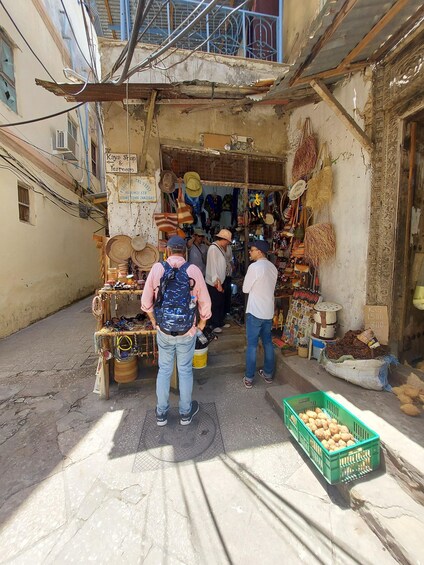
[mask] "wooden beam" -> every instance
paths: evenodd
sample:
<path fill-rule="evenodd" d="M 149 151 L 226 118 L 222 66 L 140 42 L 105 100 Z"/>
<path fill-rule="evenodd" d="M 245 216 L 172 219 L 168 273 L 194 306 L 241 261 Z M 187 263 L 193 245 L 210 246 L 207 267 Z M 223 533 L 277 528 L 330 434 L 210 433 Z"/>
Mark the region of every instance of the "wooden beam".
<path fill-rule="evenodd" d="M 315 58 L 322 48 L 332 37 L 347 15 L 359 0 L 347 0 L 336 16 L 331 24 L 312 48 L 310 53 L 304 62 L 295 73 L 290 82 L 291 87 L 299 77 Z"/>
<path fill-rule="evenodd" d="M 350 52 L 345 58 L 342 62 L 340 66 L 346 65 L 352 62 L 363 50 L 384 28 L 404 7 L 410 0 L 398 0 L 378 22 Z"/>
<path fill-rule="evenodd" d="M 141 158 L 140 165 L 140 172 L 144 171 L 146 165 L 147 153 L 148 144 L 150 136 L 153 117 L 157 92 L 156 90 L 152 90 L 149 102 L 149 106 L 148 111 L 145 128 L 143 142 Z"/>
<path fill-rule="evenodd" d="M 371 153 L 373 148 L 373 144 L 369 137 L 365 133 L 358 125 L 355 121 L 346 111 L 336 98 L 332 94 L 323 82 L 313 80 L 311 82 L 311 86 L 327 104 L 333 111 L 339 119 L 343 122 L 346 127 L 362 145 L 365 148 Z"/>
<path fill-rule="evenodd" d="M 110 6 L 109 4 L 109 0 L 104 0 L 104 3 L 107 14 L 108 22 L 111 25 L 113 25 L 113 18 L 111 12 Z M 112 30 L 112 35 L 114 39 L 117 39 L 117 36 L 115 30 Z"/>
<path fill-rule="evenodd" d="M 347 65 L 340 64 L 337 68 L 331 69 L 312 75 L 300 77 L 293 83 L 293 87 L 302 84 L 310 83 L 312 80 L 332 78 L 338 76 L 344 75 L 362 69 L 368 65 L 368 61 L 360 61 Z"/>

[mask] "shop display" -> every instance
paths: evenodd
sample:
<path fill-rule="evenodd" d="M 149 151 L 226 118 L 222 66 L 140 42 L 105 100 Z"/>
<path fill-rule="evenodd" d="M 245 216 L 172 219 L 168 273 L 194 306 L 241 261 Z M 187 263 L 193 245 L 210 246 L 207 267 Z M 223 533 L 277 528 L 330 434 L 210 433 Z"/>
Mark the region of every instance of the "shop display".
<path fill-rule="evenodd" d="M 313 135 L 310 119 L 306 118 L 303 126 L 302 133 L 297 150 L 294 157 L 292 169 L 292 182 L 295 182 L 311 173 L 315 166 L 317 158 L 317 146 L 314 134 Z"/>
<path fill-rule="evenodd" d="M 309 337 L 312 332 L 314 307 L 320 298 L 320 293 L 304 289 L 300 289 L 294 291 L 283 332 L 282 339 L 288 346 L 298 347 L 300 337 Z"/>

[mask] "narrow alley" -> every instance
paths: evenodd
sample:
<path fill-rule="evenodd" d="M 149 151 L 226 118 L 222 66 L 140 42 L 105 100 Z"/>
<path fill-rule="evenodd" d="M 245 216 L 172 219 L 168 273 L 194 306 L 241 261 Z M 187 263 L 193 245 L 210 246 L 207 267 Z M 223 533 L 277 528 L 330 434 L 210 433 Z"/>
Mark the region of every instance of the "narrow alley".
<path fill-rule="evenodd" d="M 155 393 L 153 381 L 120 388 L 112 384 L 110 401 L 103 401 L 93 392 L 96 364 L 92 341 L 95 321 L 91 313 L 91 299 L 85 299 L 3 340 L 0 344 L 0 407 L 2 496 L 0 505 L 2 563 L 142 563 L 146 564 L 253 563 L 391 563 L 395 562 L 363 521 L 319 475 L 292 441 L 279 416 L 265 400 L 266 383 L 258 383 L 251 391 L 242 387 L 243 344 L 238 326 L 209 347 L 221 349 L 215 360 L 212 350 L 208 369 L 198 370 L 193 396 L 202 403 L 198 419 L 184 429 L 171 419 L 166 431 L 158 434 L 154 419 Z M 286 384 L 287 395 L 297 392 Z M 171 398 L 175 409 L 177 396 Z"/>

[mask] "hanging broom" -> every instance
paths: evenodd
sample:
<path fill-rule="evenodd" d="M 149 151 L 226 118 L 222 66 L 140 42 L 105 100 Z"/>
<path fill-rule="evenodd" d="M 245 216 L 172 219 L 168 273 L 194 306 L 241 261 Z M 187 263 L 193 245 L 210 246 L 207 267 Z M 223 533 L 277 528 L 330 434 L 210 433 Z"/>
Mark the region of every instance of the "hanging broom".
<path fill-rule="evenodd" d="M 307 227 L 305 231 L 304 243 L 305 247 L 305 259 L 315 267 L 317 267 L 323 263 L 330 260 L 336 253 L 336 239 L 333 224 L 329 223 L 320 223 Z"/>

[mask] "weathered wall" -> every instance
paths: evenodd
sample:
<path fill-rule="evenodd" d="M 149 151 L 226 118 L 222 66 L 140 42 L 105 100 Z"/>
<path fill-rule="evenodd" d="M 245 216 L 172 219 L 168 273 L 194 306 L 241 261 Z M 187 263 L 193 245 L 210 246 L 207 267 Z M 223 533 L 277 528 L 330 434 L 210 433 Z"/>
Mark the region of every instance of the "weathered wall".
<path fill-rule="evenodd" d="M 254 137 L 254 147 L 256 152 L 279 156 L 285 155 L 287 148 L 287 118 L 278 118 L 272 105 L 255 106 L 249 111 L 240 111 L 233 113 L 228 109 L 209 109 L 185 114 L 179 106 L 157 104 L 148 148 L 146 173 L 160 178 L 160 144 L 167 144 L 200 149 L 200 133 L 235 134 Z M 195 79 L 242 85 L 249 84 L 260 78 L 276 76 L 278 66 L 273 63 L 225 57 L 218 57 L 203 53 L 192 55 L 185 63 L 172 68 L 172 80 L 179 81 Z M 147 112 L 142 104 L 125 106 L 121 103 L 104 103 L 103 107 L 105 122 L 105 147 L 113 153 L 132 153 L 141 154 Z M 157 242 L 157 232 L 153 219 L 153 213 L 159 210 L 160 203 L 130 204 L 119 203 L 117 193 L 117 175 L 106 174 L 108 197 L 109 223 L 110 234 L 145 235 L 152 244 Z M 121 42 L 101 42 L 102 73 L 106 72 L 122 46 Z M 134 76 L 137 81 L 170 82 L 168 74 L 154 70 Z M 133 64 L 150 52 L 150 48 L 143 46 L 136 50 Z M 181 58 L 186 52 L 179 51 L 174 57 Z"/>
<path fill-rule="evenodd" d="M 322 0 L 284 0 L 283 27 L 283 44 L 284 62 L 292 64 L 299 55 L 301 46 L 306 39 L 306 35 L 313 20 L 318 14 L 323 2 Z"/>
<path fill-rule="evenodd" d="M 4 337 L 92 292 L 99 284 L 98 252 L 91 235 L 100 228 L 99 222 L 78 218 L 78 208 L 72 210 L 73 217 L 59 208 L 56 201 L 36 183 L 19 173 L 5 168 L 10 166 L 0 159 L 0 189 L 1 194 L 0 221 L 1 246 L 0 257 L 3 273 L 0 297 L 0 337 Z M 87 170 L 91 165 L 90 153 L 86 154 L 80 130 L 88 131 L 87 142 L 90 151 L 90 137 L 100 145 L 93 117 L 80 108 L 80 115 L 74 110 L 71 115 L 80 129 L 79 144 L 79 163 L 63 162 L 62 157 L 52 154 L 52 138 L 56 129 L 67 130 L 67 114 L 21 126 L 11 127 L 0 131 L 0 155 L 13 155 L 23 165 L 23 169 L 41 179 L 55 192 L 78 205 L 78 198 L 74 192 L 77 182 L 85 188 L 89 186 L 95 193 L 100 187 L 100 179 L 92 176 Z M 22 33 L 57 82 L 64 81 L 63 68 L 73 66 L 81 73 L 85 64 L 73 39 L 64 40 L 59 22 L 64 20 L 61 3 L 48 0 L 44 2 L 17 2 L 10 4 L 9 11 Z M 5 123 L 19 122 L 63 111 L 70 107 L 69 103 L 36 86 L 34 78 L 51 79 L 30 51 L 12 23 L 3 12 L 1 18 L 1 25 L 14 46 L 14 64 L 17 106 L 17 113 L 0 101 L 0 122 Z M 30 189 L 31 223 L 19 221 L 17 180 Z M 66 8 L 83 48 L 86 44 L 80 6 L 71 0 L 64 0 Z M 90 119 L 90 127 L 85 126 Z"/>
<path fill-rule="evenodd" d="M 370 206 L 370 192 L 371 180 L 369 155 L 324 102 L 314 105 L 309 105 L 294 111 L 291 117 L 289 134 L 293 151 L 288 161 L 287 171 L 290 176 L 293 154 L 296 148 L 304 118 L 310 117 L 313 129 L 319 142 L 327 141 L 333 164 L 334 186 L 334 194 L 330 209 L 330 216 L 335 228 L 337 243 L 337 252 L 335 260 L 319 267 L 321 290 L 324 300 L 340 303 L 344 307 L 339 316 L 340 326 L 339 332 L 342 336 L 347 330 L 360 328 L 363 323 L 363 307 L 366 302 L 367 258 Z M 369 109 L 370 80 L 358 73 L 335 88 L 334 95 L 360 126 L 364 127 L 363 116 Z M 315 219 L 325 221 L 325 213 Z"/>
<path fill-rule="evenodd" d="M 0 210 L 1 263 L 3 268 L 2 287 L 0 295 L 0 310 L 1 314 L 0 337 L 8 335 L 78 299 L 87 295 L 99 285 L 99 261 L 98 252 L 92 240 L 92 233 L 100 227 L 93 221 L 73 217 L 48 200 L 38 188 L 30 193 L 33 213 L 30 224 L 18 220 L 17 178 L 12 172 L 0 169 L 0 185 L 2 192 L 2 203 Z M 57 192 L 67 199 L 77 202 L 79 198 L 50 179 L 48 184 Z"/>

